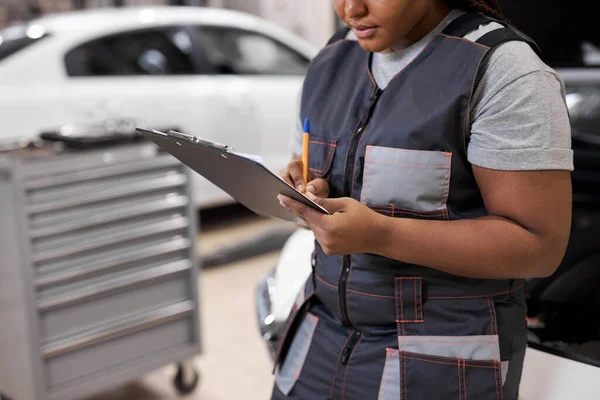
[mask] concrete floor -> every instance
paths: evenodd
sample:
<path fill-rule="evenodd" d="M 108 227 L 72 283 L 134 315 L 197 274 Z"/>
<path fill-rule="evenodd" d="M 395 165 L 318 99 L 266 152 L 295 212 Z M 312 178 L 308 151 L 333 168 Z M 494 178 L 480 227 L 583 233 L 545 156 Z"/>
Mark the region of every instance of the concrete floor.
<path fill-rule="evenodd" d="M 231 399 L 260 400 L 269 399 L 274 381 L 271 372 L 271 364 L 266 347 L 260 336 L 255 318 L 254 299 L 255 285 L 264 274 L 275 266 L 279 255 L 279 251 L 222 266 L 205 269 L 200 276 L 200 312 L 203 353 L 193 361 L 201 375 L 201 381 L 195 393 L 187 396 L 178 396 L 171 383 L 176 370 L 174 366 L 168 366 L 153 372 L 138 380 L 84 400 L 172 400 L 176 399 L 203 400 L 227 400 Z M 236 223 L 218 227 L 208 227 L 199 240 L 202 251 L 211 251 L 220 246 L 281 224 L 251 217 L 246 217 Z"/>

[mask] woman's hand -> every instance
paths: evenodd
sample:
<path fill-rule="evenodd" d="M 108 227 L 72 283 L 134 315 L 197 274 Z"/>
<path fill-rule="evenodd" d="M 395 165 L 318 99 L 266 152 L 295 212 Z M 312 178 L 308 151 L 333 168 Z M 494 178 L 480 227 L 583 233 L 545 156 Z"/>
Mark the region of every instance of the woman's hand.
<path fill-rule="evenodd" d="M 314 194 L 315 196 L 325 198 L 329 196 L 329 185 L 326 180 L 319 178 L 315 178 L 314 174 L 309 170 L 308 182 L 304 182 L 302 171 L 302 164 L 301 159 L 294 159 L 284 168 L 280 172 L 280 176 L 288 183 L 299 191 L 303 193 L 305 192 L 305 184 L 306 186 L 306 192 Z"/>
<path fill-rule="evenodd" d="M 375 253 L 387 218 L 377 213 L 361 203 L 351 198 L 343 198 L 329 199 L 315 196 L 308 192 L 308 197 L 329 211 L 333 215 L 326 215 L 312 208 L 283 195 L 278 196 L 281 205 L 305 221 L 312 230 L 317 240 L 326 254 L 331 255 L 362 253 Z"/>

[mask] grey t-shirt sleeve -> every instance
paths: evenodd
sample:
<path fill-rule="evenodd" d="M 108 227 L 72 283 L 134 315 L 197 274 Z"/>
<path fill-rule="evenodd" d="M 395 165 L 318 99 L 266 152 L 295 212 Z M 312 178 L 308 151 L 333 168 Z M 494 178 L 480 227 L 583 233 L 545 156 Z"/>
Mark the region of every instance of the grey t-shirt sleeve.
<path fill-rule="evenodd" d="M 573 170 L 573 153 L 571 149 L 570 125 L 565 100 L 564 84 L 558 74 L 542 62 L 529 45 L 523 42 L 509 42 L 502 45 L 491 55 L 481 80 L 473 96 L 471 107 L 471 135 L 467 151 L 469 160 L 472 164 L 491 169 L 519 171 L 526 170 Z"/>

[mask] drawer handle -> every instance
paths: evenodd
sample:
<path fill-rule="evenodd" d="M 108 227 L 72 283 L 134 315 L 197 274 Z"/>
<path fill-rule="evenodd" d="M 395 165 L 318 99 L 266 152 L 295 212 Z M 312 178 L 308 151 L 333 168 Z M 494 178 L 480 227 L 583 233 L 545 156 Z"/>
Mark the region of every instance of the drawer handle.
<path fill-rule="evenodd" d="M 174 321 L 185 317 L 192 314 L 196 307 L 196 303 L 190 300 L 185 302 L 180 303 L 146 313 L 140 314 L 133 319 L 123 319 L 113 323 L 100 329 L 89 331 L 83 334 L 56 342 L 43 347 L 43 357 L 48 358 L 55 357 L 87 347 L 112 340 Z"/>
<path fill-rule="evenodd" d="M 147 285 L 152 282 L 165 279 L 166 277 L 183 273 L 190 270 L 192 265 L 191 260 L 182 260 L 138 272 L 124 276 L 118 276 L 105 282 L 83 290 L 78 291 L 48 299 L 39 301 L 37 305 L 40 312 L 46 312 L 54 309 L 68 306 L 76 303 L 121 291 Z"/>

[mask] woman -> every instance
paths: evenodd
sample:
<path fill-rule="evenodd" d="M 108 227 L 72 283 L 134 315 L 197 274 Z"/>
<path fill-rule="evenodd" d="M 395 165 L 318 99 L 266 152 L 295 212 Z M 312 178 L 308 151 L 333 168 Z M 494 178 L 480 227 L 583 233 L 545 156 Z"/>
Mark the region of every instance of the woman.
<path fill-rule="evenodd" d="M 570 171 L 573 167 L 568 116 L 561 79 L 539 59 L 533 42 L 503 22 L 496 0 L 332 0 L 337 13 L 351 30 L 339 32 L 310 64 L 303 88 L 300 119 L 309 118 L 312 126 L 309 152 L 310 182 L 303 182 L 299 160 L 292 161 L 281 175 L 329 211 L 328 216 L 280 195 L 282 205 L 306 221 L 316 238 L 312 275 L 294 306 L 276 360 L 274 399 L 407 399 L 416 400 L 517 399 L 526 342 L 524 279 L 546 276 L 554 272 L 564 254 L 569 235 L 571 212 Z"/>

